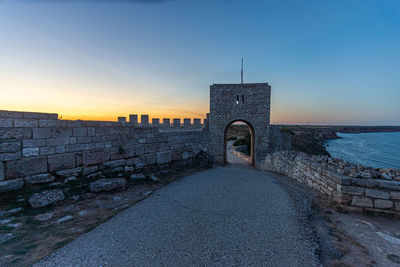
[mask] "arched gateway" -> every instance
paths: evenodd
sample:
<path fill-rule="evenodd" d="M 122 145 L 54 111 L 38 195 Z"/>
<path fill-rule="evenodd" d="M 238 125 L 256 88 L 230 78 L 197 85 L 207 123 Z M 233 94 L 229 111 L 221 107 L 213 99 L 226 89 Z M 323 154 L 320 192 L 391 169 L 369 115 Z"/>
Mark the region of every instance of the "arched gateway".
<path fill-rule="evenodd" d="M 226 163 L 226 129 L 234 122 L 239 121 L 243 121 L 249 126 L 252 136 L 252 163 L 254 164 L 266 157 L 269 146 L 270 105 L 271 87 L 266 83 L 248 83 L 246 84 L 215 84 L 210 86 L 210 109 L 209 120 L 210 142 L 210 152 L 213 157 L 215 162 L 222 164 Z"/>

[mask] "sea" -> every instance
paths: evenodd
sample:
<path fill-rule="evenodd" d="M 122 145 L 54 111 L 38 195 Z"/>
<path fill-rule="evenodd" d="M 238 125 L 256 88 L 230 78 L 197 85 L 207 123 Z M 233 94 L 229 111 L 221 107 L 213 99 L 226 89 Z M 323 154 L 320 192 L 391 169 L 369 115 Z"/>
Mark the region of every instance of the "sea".
<path fill-rule="evenodd" d="M 357 163 L 364 166 L 368 166 L 378 168 L 391 168 L 400 169 L 400 132 L 378 132 L 376 133 L 338 133 L 339 139 L 332 139 L 325 144 L 327 150 L 331 155 L 333 157 L 342 159 L 350 162 Z"/>

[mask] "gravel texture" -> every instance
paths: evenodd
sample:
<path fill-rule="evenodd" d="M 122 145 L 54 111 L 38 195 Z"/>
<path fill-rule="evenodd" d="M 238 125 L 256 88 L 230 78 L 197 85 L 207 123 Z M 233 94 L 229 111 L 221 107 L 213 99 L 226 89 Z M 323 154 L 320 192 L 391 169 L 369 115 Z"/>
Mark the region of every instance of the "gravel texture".
<path fill-rule="evenodd" d="M 34 266 L 193 266 L 318 266 L 319 262 L 316 252 L 317 245 L 310 226 L 300 221 L 298 212 L 288 194 L 274 179 L 274 174 L 257 171 L 249 166 L 233 164 L 223 167 L 218 167 L 190 175 L 155 192 L 143 201 L 129 208 L 56 252 Z"/>

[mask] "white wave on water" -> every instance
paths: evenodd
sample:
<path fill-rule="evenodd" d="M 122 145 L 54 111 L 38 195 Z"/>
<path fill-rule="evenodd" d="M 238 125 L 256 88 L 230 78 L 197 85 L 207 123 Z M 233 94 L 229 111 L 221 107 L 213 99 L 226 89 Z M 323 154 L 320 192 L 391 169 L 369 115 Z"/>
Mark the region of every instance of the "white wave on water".
<path fill-rule="evenodd" d="M 333 157 L 340 158 L 347 161 L 367 166 L 370 166 L 378 168 L 395 168 L 400 169 L 400 132 L 396 132 L 392 133 L 361 133 L 357 134 L 343 133 L 339 133 L 340 139 L 333 139 L 327 143 L 327 150 Z"/>

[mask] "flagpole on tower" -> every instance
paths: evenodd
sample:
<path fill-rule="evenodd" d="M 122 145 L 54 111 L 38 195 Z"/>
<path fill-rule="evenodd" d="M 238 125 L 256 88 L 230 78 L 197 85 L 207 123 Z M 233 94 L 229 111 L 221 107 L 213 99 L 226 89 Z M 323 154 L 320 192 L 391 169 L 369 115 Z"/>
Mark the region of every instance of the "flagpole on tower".
<path fill-rule="evenodd" d="M 243 56 L 241 59 L 241 82 L 243 85 Z"/>

